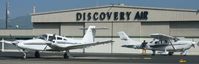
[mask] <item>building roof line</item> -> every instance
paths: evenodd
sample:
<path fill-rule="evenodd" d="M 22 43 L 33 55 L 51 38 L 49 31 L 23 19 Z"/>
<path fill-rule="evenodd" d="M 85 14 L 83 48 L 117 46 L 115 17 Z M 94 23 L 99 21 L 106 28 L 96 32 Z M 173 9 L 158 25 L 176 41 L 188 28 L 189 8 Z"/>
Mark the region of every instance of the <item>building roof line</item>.
<path fill-rule="evenodd" d="M 171 11 L 175 11 L 188 12 L 197 12 L 197 10 L 189 9 L 182 9 L 170 8 L 166 8 L 152 7 L 148 7 L 138 6 L 134 6 L 120 5 L 104 5 L 106 6 L 102 6 L 90 7 L 82 8 L 68 9 L 64 10 L 52 11 L 46 12 L 32 13 L 32 15 L 41 15 L 46 14 L 59 13 L 65 12 L 76 11 L 83 10 L 96 9 L 103 8 L 114 7 L 118 8 L 116 7 L 121 8 L 129 8 L 142 9 L 156 10 L 160 10 Z"/>

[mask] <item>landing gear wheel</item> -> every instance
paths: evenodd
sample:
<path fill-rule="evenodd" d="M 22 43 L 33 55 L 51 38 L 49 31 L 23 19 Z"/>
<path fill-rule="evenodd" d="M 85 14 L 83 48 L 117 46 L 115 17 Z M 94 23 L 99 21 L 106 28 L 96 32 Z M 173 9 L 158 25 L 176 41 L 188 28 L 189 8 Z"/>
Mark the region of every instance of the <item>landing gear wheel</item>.
<path fill-rule="evenodd" d="M 155 56 L 156 52 L 155 50 L 152 50 L 153 54 L 152 52 L 152 56 Z"/>
<path fill-rule="evenodd" d="M 25 51 L 24 54 L 23 59 L 26 59 L 27 57 Z"/>
<path fill-rule="evenodd" d="M 69 57 L 67 53 L 64 53 L 64 59 L 69 59 Z"/>
<path fill-rule="evenodd" d="M 27 55 L 24 49 L 22 51 L 23 55 L 23 59 L 26 59 L 27 57 Z"/>
<path fill-rule="evenodd" d="M 168 55 L 170 56 L 174 54 L 174 52 L 169 52 Z"/>
<path fill-rule="evenodd" d="M 40 54 L 39 51 L 35 51 L 35 58 L 40 58 Z"/>

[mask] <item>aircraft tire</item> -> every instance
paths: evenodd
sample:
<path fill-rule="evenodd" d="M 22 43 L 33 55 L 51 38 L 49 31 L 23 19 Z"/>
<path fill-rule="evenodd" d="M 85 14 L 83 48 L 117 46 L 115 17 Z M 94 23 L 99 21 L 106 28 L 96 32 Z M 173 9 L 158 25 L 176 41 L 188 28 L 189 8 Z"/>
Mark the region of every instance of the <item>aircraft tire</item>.
<path fill-rule="evenodd" d="M 154 50 L 151 51 L 154 52 L 150 55 L 155 56 L 156 55 L 156 51 Z"/>
<path fill-rule="evenodd" d="M 174 54 L 174 52 L 169 52 L 168 55 L 170 56 Z"/>
<path fill-rule="evenodd" d="M 40 58 L 40 54 L 39 51 L 35 51 L 35 58 Z"/>
<path fill-rule="evenodd" d="M 65 54 L 64 52 L 64 59 L 68 59 L 69 57 L 66 52 Z"/>

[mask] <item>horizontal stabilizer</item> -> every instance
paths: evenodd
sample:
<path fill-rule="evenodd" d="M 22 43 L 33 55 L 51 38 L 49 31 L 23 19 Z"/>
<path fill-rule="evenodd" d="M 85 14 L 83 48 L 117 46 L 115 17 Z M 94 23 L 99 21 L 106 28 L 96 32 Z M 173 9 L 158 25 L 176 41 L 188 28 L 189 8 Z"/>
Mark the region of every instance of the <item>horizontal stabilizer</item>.
<path fill-rule="evenodd" d="M 79 48 L 92 46 L 104 44 L 115 42 L 111 40 L 107 40 L 105 41 L 100 41 L 92 43 L 82 44 L 72 46 L 68 46 L 67 48 L 64 49 L 72 49 Z"/>

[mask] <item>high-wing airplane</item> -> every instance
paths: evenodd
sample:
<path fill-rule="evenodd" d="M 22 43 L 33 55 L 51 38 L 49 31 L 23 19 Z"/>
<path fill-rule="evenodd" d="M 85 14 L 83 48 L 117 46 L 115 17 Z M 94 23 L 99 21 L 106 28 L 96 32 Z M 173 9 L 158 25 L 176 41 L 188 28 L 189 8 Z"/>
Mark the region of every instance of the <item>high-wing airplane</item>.
<path fill-rule="evenodd" d="M 40 55 L 39 51 L 64 51 L 64 57 L 65 59 L 69 58 L 70 54 L 69 55 L 69 50 L 74 49 L 79 49 L 97 45 L 109 43 L 113 42 L 112 40 L 100 41 L 96 42 L 95 39 L 95 34 L 96 30 L 95 26 L 89 26 L 88 31 L 87 29 L 86 33 L 82 39 L 83 40 L 78 40 L 74 39 L 61 36 L 53 34 L 45 34 L 29 40 L 21 40 L 11 41 L 1 40 L 1 42 L 2 42 L 15 45 L 16 46 L 21 49 L 22 49 L 23 54 L 25 55 L 23 57 L 25 60 L 26 56 L 26 52 L 29 50 L 37 51 L 35 53 L 35 57 L 38 58 L 40 57 Z"/>
<path fill-rule="evenodd" d="M 153 38 L 154 38 L 151 42 L 143 44 L 142 42 L 139 42 L 131 39 L 127 36 L 125 32 L 121 31 L 122 32 L 118 32 L 118 36 L 119 35 L 121 40 L 122 40 L 123 45 L 121 46 L 124 47 L 138 49 L 143 49 L 143 45 L 144 46 L 146 50 L 152 50 L 153 54 L 151 55 L 155 55 L 157 50 L 158 51 L 161 53 L 167 54 L 169 55 L 173 55 L 174 52 L 181 52 L 181 55 L 185 55 L 187 54 L 187 50 L 191 48 L 191 47 L 195 47 L 196 42 L 183 40 L 178 39 L 178 38 L 163 34 L 158 33 L 149 35 Z"/>

